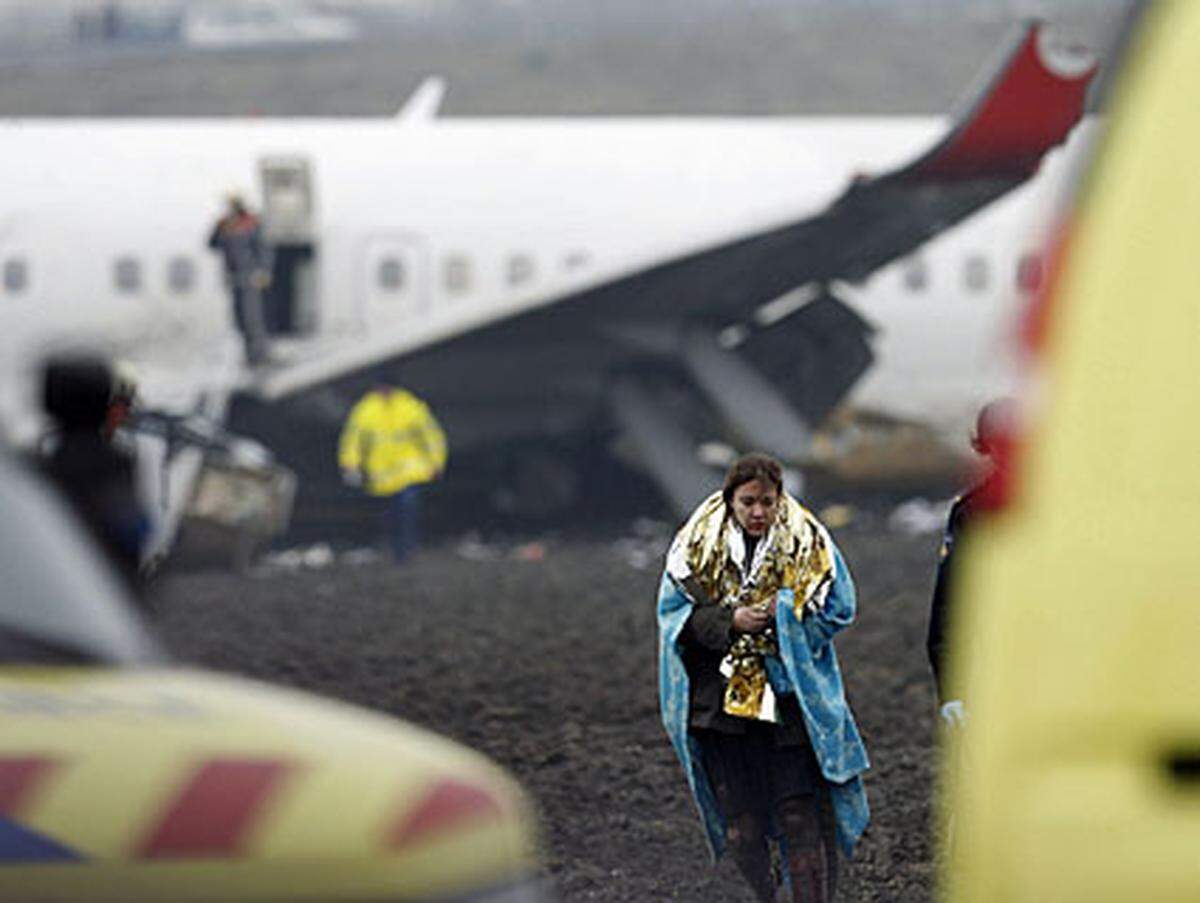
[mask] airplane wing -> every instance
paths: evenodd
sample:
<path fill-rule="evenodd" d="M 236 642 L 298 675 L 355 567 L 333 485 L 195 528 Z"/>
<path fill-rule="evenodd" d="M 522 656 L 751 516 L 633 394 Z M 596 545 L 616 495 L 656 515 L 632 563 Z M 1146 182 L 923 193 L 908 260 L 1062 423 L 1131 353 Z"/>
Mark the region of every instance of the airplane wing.
<path fill-rule="evenodd" d="M 815 300 L 769 328 L 754 326 L 754 315 L 762 306 L 802 286 L 823 287 L 836 280 L 859 281 L 1030 179 L 1049 150 L 1062 143 L 1083 114 L 1087 89 L 1096 69 L 1091 59 L 1055 59 L 1041 23 L 1030 23 L 1017 34 L 988 79 L 971 96 L 943 139 L 914 161 L 894 171 L 857 176 L 825 210 L 786 224 L 670 260 L 403 354 L 405 378 L 440 406 L 459 398 L 474 399 L 477 422 L 480 391 L 470 374 L 506 372 L 506 382 L 514 382 L 514 362 L 528 363 L 554 346 L 563 354 L 546 368 L 561 377 L 570 370 L 590 382 L 607 374 L 610 412 L 682 511 L 694 502 L 695 487 L 712 479 L 700 471 L 682 474 L 692 440 L 670 426 L 672 403 L 663 403 L 637 354 L 646 351 L 679 365 L 721 418 L 760 417 L 732 424 L 734 433 L 756 437 L 760 447 L 794 461 L 807 457 L 812 429 L 871 364 L 870 326 L 827 291 L 815 288 Z M 364 344 L 329 358 L 261 375 L 247 393 L 268 402 L 334 381 L 352 381 L 366 368 L 397 357 L 402 352 Z M 750 344 L 733 353 L 715 346 L 716 331 L 739 322 L 751 327 Z M 525 401 L 538 400 L 534 420 L 546 422 L 540 384 Z M 571 402 L 567 415 L 586 408 Z"/>
<path fill-rule="evenodd" d="M 1053 59 L 1042 23 L 1030 22 L 1017 33 L 982 86 L 973 91 L 945 137 L 916 160 L 892 172 L 858 175 L 826 209 L 796 221 L 687 254 L 564 297 L 549 298 L 544 305 L 423 348 L 398 350 L 382 337 L 258 375 L 248 391 L 264 399 L 277 399 L 326 383 L 401 354 L 408 356 L 474 337 L 494 343 L 513 331 L 593 327 L 599 317 L 604 323 L 632 317 L 641 321 L 686 319 L 719 327 L 748 320 L 759 307 L 802 285 L 861 280 L 877 269 L 905 255 L 1033 176 L 1046 152 L 1063 142 L 1083 114 L 1086 91 L 1097 68 L 1091 58 Z"/>
<path fill-rule="evenodd" d="M 1002 64 L 963 108 L 947 135 L 917 160 L 893 172 L 858 176 L 830 206 L 815 216 L 664 264 L 588 293 L 594 296 L 622 296 L 643 318 L 658 313 L 679 316 L 681 300 L 694 299 L 695 315 L 722 325 L 746 318 L 758 307 L 803 284 L 862 280 L 877 269 L 905 255 L 1033 176 L 1046 152 L 1063 142 L 1083 114 L 1086 92 L 1097 67 L 1089 60 L 1068 70 L 1053 68 L 1047 57 L 1044 26 L 1037 22 L 1026 25 L 1005 50 Z M 613 306 L 603 305 L 608 317 L 618 312 Z"/>

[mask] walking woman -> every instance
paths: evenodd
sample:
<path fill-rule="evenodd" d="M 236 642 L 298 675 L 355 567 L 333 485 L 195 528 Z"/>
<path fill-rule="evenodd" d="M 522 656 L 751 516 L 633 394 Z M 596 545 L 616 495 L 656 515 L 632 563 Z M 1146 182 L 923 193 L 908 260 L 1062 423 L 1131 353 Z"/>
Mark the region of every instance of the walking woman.
<path fill-rule="evenodd" d="M 861 775 L 869 766 L 866 752 L 844 695 L 832 637 L 854 619 L 856 591 L 845 563 L 825 528 L 783 489 L 780 463 L 765 455 L 750 454 L 734 462 L 721 489 L 705 499 L 678 533 L 669 552 L 658 598 L 660 701 L 663 723 L 682 764 L 701 816 L 714 860 L 727 849 L 760 901 L 774 901 L 779 880 L 790 886 L 790 898 L 799 903 L 826 903 L 834 898 L 838 846 L 849 857 L 870 818 Z M 781 876 L 776 881 L 769 841 L 778 842 Z"/>

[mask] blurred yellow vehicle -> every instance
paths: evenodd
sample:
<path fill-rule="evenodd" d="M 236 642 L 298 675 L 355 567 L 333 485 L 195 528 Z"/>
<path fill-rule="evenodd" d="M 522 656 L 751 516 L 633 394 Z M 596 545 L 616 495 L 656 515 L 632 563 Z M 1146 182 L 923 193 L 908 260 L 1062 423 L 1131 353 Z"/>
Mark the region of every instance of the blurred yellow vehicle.
<path fill-rule="evenodd" d="M 438 900 L 526 903 L 545 899 L 537 871 L 533 817 L 525 796 L 507 775 L 475 753 L 392 719 L 275 687 L 172 667 L 163 660 L 113 578 L 50 491 L 17 464 L 0 456 L 0 792 L 0 899 L 19 901 L 369 901 Z"/>
<path fill-rule="evenodd" d="M 1200 403 L 1200 14 L 1200 2 L 1177 0 L 1148 5 L 1132 33 L 1105 136 L 1063 231 L 1065 251 L 1043 306 L 1041 339 L 1031 344 L 1035 383 L 1024 428 L 1016 439 L 1009 499 L 969 537 L 964 553 L 956 646 L 968 694 L 969 721 L 953 783 L 953 836 L 944 891 L 955 901 L 1200 901 Z"/>

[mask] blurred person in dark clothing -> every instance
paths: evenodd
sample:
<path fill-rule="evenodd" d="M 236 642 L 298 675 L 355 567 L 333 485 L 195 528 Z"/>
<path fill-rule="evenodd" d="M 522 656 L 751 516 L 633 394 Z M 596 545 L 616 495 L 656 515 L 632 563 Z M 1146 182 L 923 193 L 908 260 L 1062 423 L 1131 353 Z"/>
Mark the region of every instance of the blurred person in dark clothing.
<path fill-rule="evenodd" d="M 208 240 L 208 247 L 222 254 L 226 279 L 232 296 L 234 322 L 244 342 L 246 360 L 251 366 L 267 361 L 267 336 L 262 294 L 270 284 L 270 269 L 267 250 L 263 240 L 261 221 L 248 207 L 239 195 L 229 195 L 227 210 L 214 225 Z"/>
<path fill-rule="evenodd" d="M 111 442 L 115 439 L 117 431 L 129 425 L 133 419 L 135 405 L 137 401 L 137 377 L 131 366 L 118 360 L 112 367 L 112 385 L 104 424 L 100 433 L 106 441 Z"/>
<path fill-rule="evenodd" d="M 136 492 L 135 467 L 132 457 L 115 447 L 111 439 L 132 405 L 132 389 L 115 381 L 112 367 L 101 358 L 81 356 L 51 360 L 45 367 L 43 383 L 43 408 L 54 424 L 54 431 L 43 445 L 41 468 L 67 500 L 103 551 L 132 588 L 138 589 L 142 550 L 149 533 L 149 523 Z"/>
<path fill-rule="evenodd" d="M 1017 411 L 1015 399 L 1001 398 L 986 404 L 978 413 L 971 446 L 985 461 L 985 472 L 978 482 L 954 501 L 950 510 L 940 552 L 927 635 L 927 650 L 938 694 L 939 714 L 948 727 L 958 727 L 965 723 L 966 713 L 961 687 L 951 680 L 951 673 L 947 666 L 951 652 L 948 641 L 954 609 L 963 603 L 954 600 L 957 590 L 955 576 L 958 550 L 980 512 L 993 507 L 1007 490 L 1007 473 L 1003 468 L 1002 446 L 1011 439 Z"/>

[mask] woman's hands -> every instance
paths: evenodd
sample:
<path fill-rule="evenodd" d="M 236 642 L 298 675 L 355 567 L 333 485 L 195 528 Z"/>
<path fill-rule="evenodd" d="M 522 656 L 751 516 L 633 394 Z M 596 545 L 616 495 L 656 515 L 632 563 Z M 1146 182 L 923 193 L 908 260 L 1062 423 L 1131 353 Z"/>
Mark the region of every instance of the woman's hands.
<path fill-rule="evenodd" d="M 755 606 L 740 606 L 734 610 L 732 622 L 733 630 L 738 633 L 749 634 L 755 634 L 761 632 L 773 624 L 775 612 L 775 599 L 773 598 L 765 609 Z"/>

